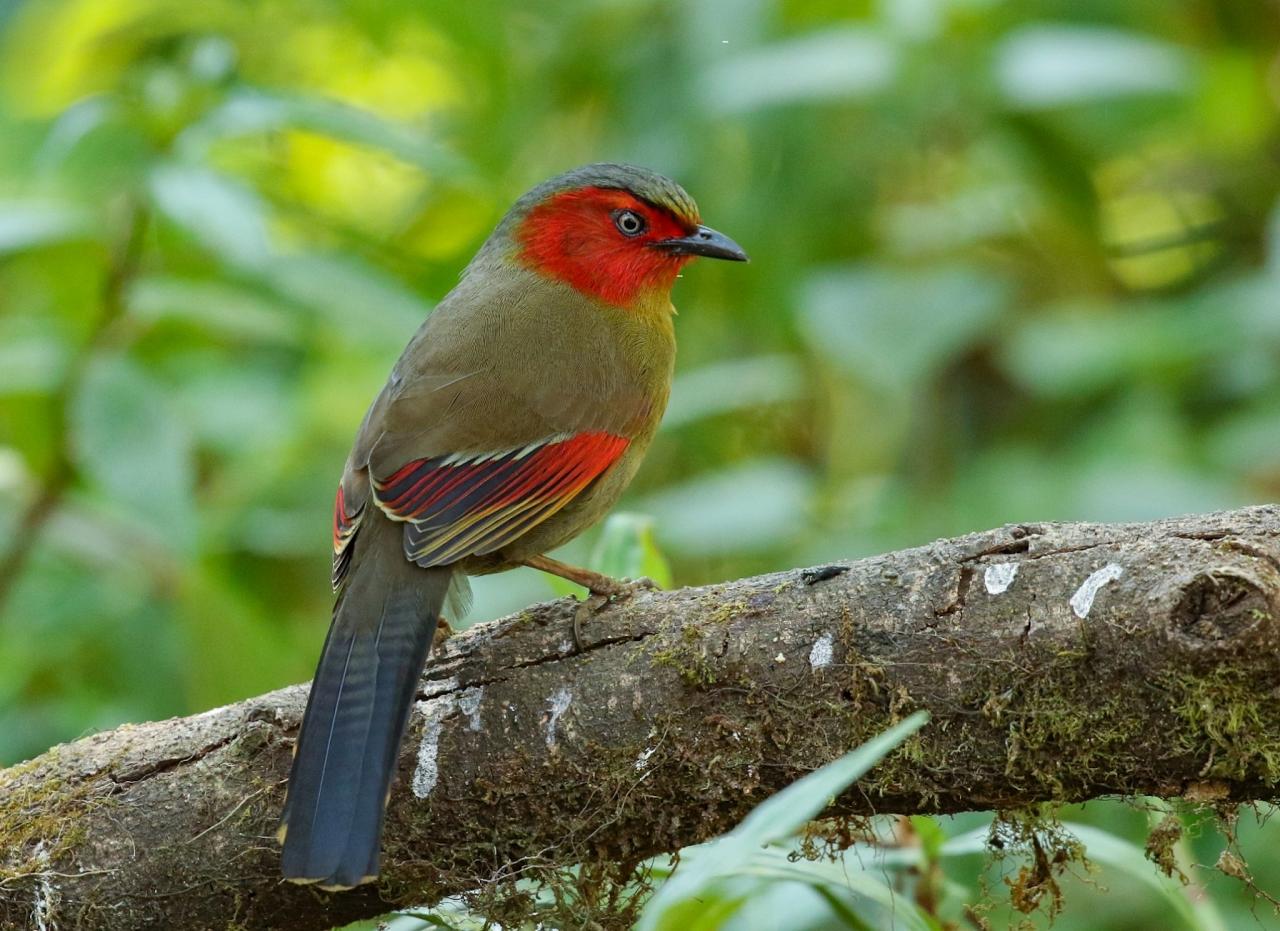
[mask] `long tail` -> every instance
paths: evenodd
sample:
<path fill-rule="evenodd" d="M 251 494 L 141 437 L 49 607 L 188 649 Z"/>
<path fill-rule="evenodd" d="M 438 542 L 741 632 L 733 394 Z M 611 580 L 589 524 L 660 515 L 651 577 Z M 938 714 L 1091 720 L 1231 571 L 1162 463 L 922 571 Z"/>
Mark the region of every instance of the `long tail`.
<path fill-rule="evenodd" d="M 361 528 L 355 559 L 338 602 L 312 687 L 296 748 L 279 835 L 283 843 L 282 866 L 284 877 L 297 882 L 316 882 L 323 888 L 347 888 L 373 879 L 378 873 L 381 832 L 389 789 L 419 676 L 427 657 L 452 574 L 448 568 L 422 569 L 404 559 L 400 526 L 375 513 Z"/>

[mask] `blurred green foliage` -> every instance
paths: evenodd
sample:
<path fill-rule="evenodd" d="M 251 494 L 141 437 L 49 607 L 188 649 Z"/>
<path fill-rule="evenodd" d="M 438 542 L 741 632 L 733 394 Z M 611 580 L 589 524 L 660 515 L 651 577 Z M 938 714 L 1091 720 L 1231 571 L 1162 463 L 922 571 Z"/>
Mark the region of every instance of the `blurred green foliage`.
<path fill-rule="evenodd" d="M 328 529 L 332 490 L 359 418 L 406 339 L 516 195 L 570 165 L 609 158 L 653 166 L 683 181 L 709 221 L 747 246 L 751 266 L 695 265 L 678 285 L 679 376 L 667 422 L 624 506 L 649 517 L 575 543 L 566 557 L 634 565 L 687 584 L 880 551 L 1013 520 L 1145 518 L 1267 500 L 1280 493 L 1280 19 L 1273 5 L 1242 0 L 879 0 L 724 0 L 429 4 L 368 0 L 171 1 L 25 0 L 0 7 L 0 764 L 100 727 L 200 710 L 310 676 L 328 618 Z M 556 593 L 544 578 L 524 570 L 478 583 L 474 621 Z M 1156 927 L 1121 887 L 1108 900 L 1116 915 L 1081 927 Z"/>

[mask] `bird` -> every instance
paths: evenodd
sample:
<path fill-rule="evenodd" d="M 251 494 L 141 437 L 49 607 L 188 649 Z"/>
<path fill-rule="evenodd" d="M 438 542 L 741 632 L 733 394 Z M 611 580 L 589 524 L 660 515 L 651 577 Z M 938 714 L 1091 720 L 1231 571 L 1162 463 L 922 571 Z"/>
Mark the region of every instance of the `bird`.
<path fill-rule="evenodd" d="M 336 492 L 332 525 L 334 610 L 294 750 L 279 833 L 283 877 L 329 890 L 347 889 L 377 879 L 385 809 L 413 699 L 444 609 L 463 612 L 470 592 L 466 577 L 528 566 L 577 582 L 598 598 L 627 593 L 626 583 L 546 556 L 603 517 L 630 482 L 661 421 L 669 395 L 676 354 L 671 290 L 683 267 L 695 257 L 748 261 L 739 244 L 702 223 L 697 204 L 680 185 L 652 169 L 598 162 L 547 179 L 515 201 L 446 295 L 415 332 L 362 420 Z"/>

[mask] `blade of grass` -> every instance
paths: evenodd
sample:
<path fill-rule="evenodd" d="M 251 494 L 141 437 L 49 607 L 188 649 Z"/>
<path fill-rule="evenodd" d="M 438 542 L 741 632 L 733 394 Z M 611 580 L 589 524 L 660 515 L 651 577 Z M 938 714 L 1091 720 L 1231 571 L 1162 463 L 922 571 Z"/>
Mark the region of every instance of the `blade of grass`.
<path fill-rule="evenodd" d="M 814 817 L 837 795 L 860 777 L 928 721 L 927 713 L 919 712 L 844 756 L 806 776 L 768 799 L 752 811 L 737 828 L 703 848 L 693 862 L 683 864 L 657 892 L 646 908 L 637 927 L 639 931 L 683 931 L 694 926 L 705 908 L 701 898 L 708 895 L 718 878 L 740 872 L 765 845 L 789 836 Z"/>

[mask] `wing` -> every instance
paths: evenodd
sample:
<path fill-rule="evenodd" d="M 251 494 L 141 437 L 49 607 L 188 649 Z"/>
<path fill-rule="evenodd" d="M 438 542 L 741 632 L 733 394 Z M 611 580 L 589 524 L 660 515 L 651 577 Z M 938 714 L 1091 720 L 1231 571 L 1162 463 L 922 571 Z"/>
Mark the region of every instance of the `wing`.
<path fill-rule="evenodd" d="M 424 458 L 411 461 L 386 478 L 373 477 L 373 496 L 379 507 L 393 519 L 406 522 L 405 555 L 422 567 L 444 565 L 471 555 L 482 555 L 499 550 L 564 507 L 623 454 L 630 440 L 599 431 L 552 439 L 500 453 Z"/>
<path fill-rule="evenodd" d="M 354 550 L 352 544 L 364 512 L 364 501 L 360 500 L 355 508 L 348 509 L 344 484 L 340 483 L 336 493 L 333 522 L 333 543 L 332 588 L 337 592 L 346 576 Z"/>
<path fill-rule="evenodd" d="M 599 432 L 556 438 L 496 454 L 421 458 L 411 461 L 384 479 L 372 477 L 373 500 L 388 517 L 405 523 L 405 557 L 424 567 L 446 565 L 471 555 L 481 555 L 497 551 L 560 510 L 623 455 L 630 441 L 624 437 Z M 344 487 L 340 483 L 335 500 L 333 527 L 333 586 L 336 591 L 345 579 L 354 550 L 353 544 L 364 513 L 364 503 L 350 509 Z"/>

